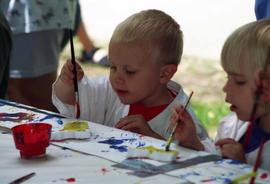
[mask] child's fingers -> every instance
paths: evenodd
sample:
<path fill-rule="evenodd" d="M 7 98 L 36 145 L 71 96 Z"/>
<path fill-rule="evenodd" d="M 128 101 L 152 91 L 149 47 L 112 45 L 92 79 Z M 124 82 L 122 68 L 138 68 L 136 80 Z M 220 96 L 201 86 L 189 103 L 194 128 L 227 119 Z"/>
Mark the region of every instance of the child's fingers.
<path fill-rule="evenodd" d="M 138 128 L 138 124 L 135 122 L 130 122 L 126 124 L 124 124 L 126 125 L 121 128 L 123 130 L 131 130 L 135 128 Z"/>
<path fill-rule="evenodd" d="M 230 138 L 224 138 L 226 139 L 222 139 L 216 142 L 215 144 L 218 146 L 222 147 L 227 144 L 234 144 L 236 141 Z"/>
<path fill-rule="evenodd" d="M 115 129 L 116 128 L 122 129 L 125 125 L 129 123 L 129 121 L 125 118 L 121 118 L 119 122 L 115 125 Z"/>

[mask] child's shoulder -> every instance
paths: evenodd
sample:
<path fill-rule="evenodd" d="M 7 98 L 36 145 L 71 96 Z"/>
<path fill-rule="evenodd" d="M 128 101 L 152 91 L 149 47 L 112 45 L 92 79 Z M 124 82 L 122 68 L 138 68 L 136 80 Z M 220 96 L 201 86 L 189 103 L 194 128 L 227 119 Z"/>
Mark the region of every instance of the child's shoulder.
<path fill-rule="evenodd" d="M 182 91 L 182 86 L 178 83 L 176 81 L 170 80 L 167 84 L 167 88 L 173 92 L 177 92 L 178 93 L 181 89 Z"/>

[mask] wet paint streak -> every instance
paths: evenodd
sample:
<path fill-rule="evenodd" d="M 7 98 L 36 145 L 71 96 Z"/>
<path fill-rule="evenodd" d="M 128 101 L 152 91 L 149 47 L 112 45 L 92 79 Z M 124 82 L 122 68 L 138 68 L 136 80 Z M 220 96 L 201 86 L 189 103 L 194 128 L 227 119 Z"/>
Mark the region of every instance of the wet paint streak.
<path fill-rule="evenodd" d="M 118 150 L 120 152 L 127 152 L 127 148 L 129 147 L 125 146 L 121 146 L 111 145 L 110 148 Z"/>
<path fill-rule="evenodd" d="M 105 168 L 101 168 L 101 171 L 104 176 L 107 172 L 109 172 L 109 170 Z"/>
<path fill-rule="evenodd" d="M 239 164 L 243 164 L 239 161 L 235 160 L 230 160 L 230 161 L 226 163 L 235 165 L 236 163 L 236 165 Z"/>
<path fill-rule="evenodd" d="M 109 140 L 99 141 L 99 143 L 114 145 L 122 144 L 124 141 L 122 140 L 116 139 L 112 137 L 113 138 L 107 139 Z"/>
<path fill-rule="evenodd" d="M 146 143 L 144 142 L 139 141 L 138 146 L 137 144 L 137 148 L 145 146 Z"/>
<path fill-rule="evenodd" d="M 204 183 L 215 181 L 215 179 L 205 179 L 203 180 L 200 181 Z"/>
<path fill-rule="evenodd" d="M 239 161 L 226 159 L 223 159 L 221 160 L 213 162 L 218 165 L 226 163 L 225 164 L 239 165 L 243 164 Z"/>
<path fill-rule="evenodd" d="M 125 142 L 123 141 L 128 141 L 131 139 L 116 139 L 113 137 L 110 138 L 106 140 L 100 141 L 98 142 L 104 144 L 108 144 L 110 145 L 109 149 L 110 148 L 120 151 L 118 152 L 127 152 L 127 146 L 118 146 L 123 143 Z"/>
<path fill-rule="evenodd" d="M 34 116 L 34 114 L 25 113 L 21 112 L 17 113 L 0 113 L 0 121 L 8 121 L 19 122 L 23 120 L 25 120 L 32 121 Z"/>
<path fill-rule="evenodd" d="M 63 125 L 63 123 L 62 119 L 57 119 L 56 121 L 59 125 Z"/>
<path fill-rule="evenodd" d="M 53 119 L 55 117 L 52 115 L 46 115 L 45 117 L 39 120 L 40 122 L 41 120 L 41 122 L 46 120 L 49 119 Z"/>
<path fill-rule="evenodd" d="M 268 174 L 266 173 L 262 173 L 260 177 L 262 179 L 267 179 L 268 178 Z"/>
<path fill-rule="evenodd" d="M 75 182 L 77 180 L 74 178 L 67 178 L 66 181 L 69 182 Z"/>
<path fill-rule="evenodd" d="M 179 175 L 180 178 L 182 179 L 186 179 L 190 176 L 200 176 L 200 173 L 193 171 L 189 172 L 188 172 L 184 174 Z"/>

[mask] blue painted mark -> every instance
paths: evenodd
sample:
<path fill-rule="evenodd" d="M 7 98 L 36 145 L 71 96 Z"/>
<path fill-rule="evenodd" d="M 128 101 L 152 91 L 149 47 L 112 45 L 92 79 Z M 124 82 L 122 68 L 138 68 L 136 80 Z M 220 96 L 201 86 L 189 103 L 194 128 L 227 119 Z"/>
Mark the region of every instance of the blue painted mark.
<path fill-rule="evenodd" d="M 63 125 L 63 123 L 62 119 L 59 119 L 59 117 L 56 121 L 59 125 Z"/>
<path fill-rule="evenodd" d="M 121 146 L 111 145 L 110 148 L 118 150 L 120 152 L 127 152 L 127 146 Z"/>
<path fill-rule="evenodd" d="M 222 178 L 221 181 L 222 179 L 223 183 L 228 184 L 232 182 L 232 180 L 228 178 Z"/>
<path fill-rule="evenodd" d="M 46 115 L 45 117 L 39 120 L 40 121 L 45 121 L 45 120 L 54 118 L 54 116 L 50 115 Z"/>
<path fill-rule="evenodd" d="M 187 177 L 192 176 L 200 176 L 201 174 L 195 171 L 190 171 L 192 172 L 188 172 L 184 174 L 179 175 L 180 178 L 183 179 L 187 179 Z"/>
<path fill-rule="evenodd" d="M 115 149 L 119 151 L 120 152 L 127 152 L 127 146 L 118 146 L 124 143 L 125 141 L 132 142 L 136 140 L 137 139 L 117 139 L 113 137 L 110 138 L 106 140 L 100 141 L 98 142 L 104 144 L 109 144 L 110 146 L 109 148 Z M 143 145 L 142 143 L 141 145 Z"/>
<path fill-rule="evenodd" d="M 122 144 L 124 141 L 122 140 L 116 139 L 113 137 L 107 140 L 101 141 L 98 142 L 100 143 L 114 145 Z"/>
<path fill-rule="evenodd" d="M 139 141 L 137 147 L 137 148 L 145 146 L 145 142 L 143 142 Z"/>
<path fill-rule="evenodd" d="M 228 163 L 231 164 L 241 164 L 241 162 L 236 160 L 229 160 Z"/>

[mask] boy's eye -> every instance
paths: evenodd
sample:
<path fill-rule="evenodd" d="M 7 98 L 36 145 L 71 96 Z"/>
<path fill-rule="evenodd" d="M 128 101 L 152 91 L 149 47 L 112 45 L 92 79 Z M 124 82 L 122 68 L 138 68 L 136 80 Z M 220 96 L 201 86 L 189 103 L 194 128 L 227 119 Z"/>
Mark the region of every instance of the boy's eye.
<path fill-rule="evenodd" d="M 112 65 L 110 65 L 110 70 L 115 71 L 116 71 L 116 67 Z"/>
<path fill-rule="evenodd" d="M 246 83 L 246 81 L 237 81 L 236 79 L 235 83 L 238 85 L 245 85 Z"/>
<path fill-rule="evenodd" d="M 136 73 L 136 71 L 132 70 L 125 70 L 125 71 L 128 75 L 132 75 Z"/>

